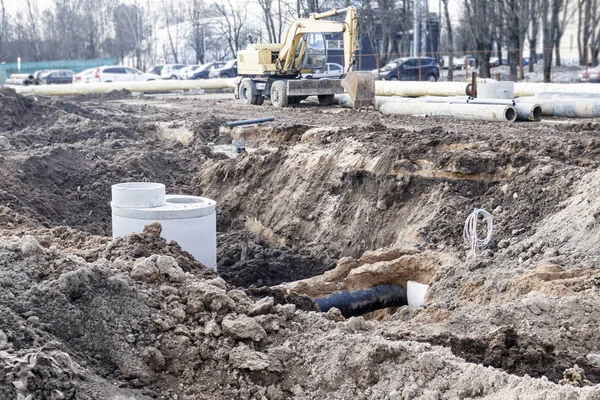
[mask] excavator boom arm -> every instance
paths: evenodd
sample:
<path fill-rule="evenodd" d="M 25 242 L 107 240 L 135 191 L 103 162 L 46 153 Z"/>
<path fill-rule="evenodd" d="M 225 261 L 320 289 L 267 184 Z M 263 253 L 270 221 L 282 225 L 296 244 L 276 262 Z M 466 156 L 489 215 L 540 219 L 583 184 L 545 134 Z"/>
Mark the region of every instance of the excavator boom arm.
<path fill-rule="evenodd" d="M 297 49 L 302 37 L 307 33 L 343 33 L 344 55 L 344 63 L 346 72 L 349 71 L 354 62 L 354 55 L 357 45 L 357 20 L 356 9 L 353 7 L 349 7 L 339 10 L 334 9 L 320 14 L 311 14 L 307 19 L 299 19 L 293 22 L 288 29 L 281 49 L 279 53 L 278 63 L 284 73 L 296 66 L 295 59 Z M 322 20 L 326 18 L 342 13 L 346 13 L 346 17 L 344 23 Z M 302 50 L 301 55 L 305 54 Z"/>

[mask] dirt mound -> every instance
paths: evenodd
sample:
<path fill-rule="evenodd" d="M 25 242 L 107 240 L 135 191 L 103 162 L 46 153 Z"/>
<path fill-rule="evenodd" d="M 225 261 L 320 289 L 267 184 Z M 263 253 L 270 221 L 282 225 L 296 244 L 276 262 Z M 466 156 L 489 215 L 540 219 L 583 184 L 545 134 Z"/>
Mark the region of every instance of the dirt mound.
<path fill-rule="evenodd" d="M 104 101 L 119 100 L 128 99 L 132 97 L 132 93 L 126 89 L 119 90 L 113 90 L 107 93 L 90 93 L 82 94 L 74 96 L 68 96 L 64 98 L 73 101 L 79 102 L 88 101 Z"/>
<path fill-rule="evenodd" d="M 2 87 L 0 90 L 0 109 L 2 109 L 2 120 L 0 123 L 0 133 L 7 132 L 22 128 L 39 122 L 45 118 L 50 113 L 55 109 L 43 101 L 38 101 L 33 98 L 24 96 L 17 94 L 15 90 L 11 88 Z"/>

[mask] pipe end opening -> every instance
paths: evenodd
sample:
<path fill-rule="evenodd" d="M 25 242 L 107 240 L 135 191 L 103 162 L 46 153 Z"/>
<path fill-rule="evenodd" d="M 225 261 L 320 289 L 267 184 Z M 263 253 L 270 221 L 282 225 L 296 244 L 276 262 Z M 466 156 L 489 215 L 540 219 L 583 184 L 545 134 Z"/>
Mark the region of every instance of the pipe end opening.
<path fill-rule="evenodd" d="M 505 110 L 505 119 L 510 122 L 516 121 L 515 120 L 517 115 L 516 110 L 514 107 L 507 107 Z"/>
<path fill-rule="evenodd" d="M 542 107 L 537 105 L 533 107 L 532 112 L 532 116 L 535 121 L 537 121 L 541 120 L 542 114 Z"/>

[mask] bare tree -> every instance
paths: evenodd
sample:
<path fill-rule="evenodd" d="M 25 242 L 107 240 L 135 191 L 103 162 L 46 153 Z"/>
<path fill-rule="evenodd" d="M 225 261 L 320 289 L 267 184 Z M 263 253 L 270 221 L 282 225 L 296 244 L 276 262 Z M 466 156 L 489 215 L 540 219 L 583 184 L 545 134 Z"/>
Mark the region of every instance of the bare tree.
<path fill-rule="evenodd" d="M 3 46 L 4 42 L 6 39 L 7 25 L 6 18 L 6 10 L 4 0 L 0 0 L 0 61 L 3 60 Z"/>
<path fill-rule="evenodd" d="M 452 82 L 453 78 L 454 62 L 454 57 L 453 53 L 454 51 L 453 36 L 452 25 L 449 12 L 448 5 L 448 0 L 442 0 L 444 7 L 444 17 L 446 24 L 446 29 L 448 37 L 449 54 L 448 59 L 448 75 L 447 80 Z"/>
<path fill-rule="evenodd" d="M 277 40 L 278 36 L 275 26 L 275 23 L 273 17 L 273 9 L 272 11 L 273 0 L 257 0 L 260 6 L 263 14 L 262 19 L 265 25 L 268 37 L 268 41 L 273 44 Z"/>
<path fill-rule="evenodd" d="M 204 63 L 205 55 L 205 39 L 206 35 L 205 10 L 205 6 L 203 0 L 192 0 L 188 10 L 189 21 L 191 24 L 191 30 L 187 36 L 188 44 L 194 49 L 196 57 L 196 63 Z"/>
<path fill-rule="evenodd" d="M 569 6 L 571 2 L 568 0 L 558 0 L 556 6 L 558 8 L 556 12 L 556 16 L 553 15 L 554 21 L 556 25 L 555 29 L 554 44 L 555 65 L 560 67 L 561 63 L 560 46 L 560 42 L 564 34 L 567 25 L 571 20 L 576 12 L 576 8 L 574 7 L 570 9 Z"/>
<path fill-rule="evenodd" d="M 31 35 L 30 46 L 34 51 L 34 55 L 36 62 L 41 60 L 40 48 L 39 46 L 40 38 L 38 34 L 37 22 L 37 18 L 35 17 L 34 12 L 32 5 L 31 0 L 27 0 L 28 21 L 30 25 L 31 29 Z"/>
<path fill-rule="evenodd" d="M 496 21 L 494 0 L 463 0 L 466 22 L 468 26 L 476 47 L 476 54 L 479 65 L 479 75 L 484 78 L 489 78 L 490 74 L 489 59 L 490 59 L 493 41 L 493 33 L 495 29 Z"/>
<path fill-rule="evenodd" d="M 502 0 L 498 2 L 500 7 L 498 15 L 504 19 L 508 44 L 509 66 L 509 80 L 516 81 L 517 79 L 518 68 L 522 70 L 522 66 L 519 65 L 522 58 L 522 45 L 528 28 L 531 15 L 529 11 L 530 7 L 529 0 Z"/>
<path fill-rule="evenodd" d="M 530 21 L 530 28 L 527 33 L 527 37 L 529 42 L 529 48 L 530 52 L 529 59 L 529 73 L 534 72 L 534 66 L 537 62 L 537 43 L 539 30 L 540 16 L 540 0 L 530 0 L 530 8 L 529 10 L 531 18 Z"/>
<path fill-rule="evenodd" d="M 145 38 L 145 30 L 143 18 L 143 10 L 138 6 L 134 4 L 131 5 L 119 4 L 114 11 L 115 37 L 119 50 L 120 59 L 123 60 L 126 55 L 133 52 L 135 60 L 135 64 L 136 68 L 142 68 L 142 52 L 143 42 Z"/>
<path fill-rule="evenodd" d="M 237 52 L 243 44 L 244 40 L 244 27 L 247 17 L 245 10 L 233 6 L 231 0 L 220 0 L 222 1 L 213 4 L 220 21 L 219 26 L 219 30 L 224 36 L 227 42 L 232 55 L 235 56 Z"/>

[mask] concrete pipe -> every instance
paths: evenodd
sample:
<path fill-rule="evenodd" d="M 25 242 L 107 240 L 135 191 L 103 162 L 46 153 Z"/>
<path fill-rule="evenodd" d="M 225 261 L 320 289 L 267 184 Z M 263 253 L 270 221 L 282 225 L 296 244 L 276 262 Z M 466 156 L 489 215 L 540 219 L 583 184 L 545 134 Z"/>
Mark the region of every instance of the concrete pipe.
<path fill-rule="evenodd" d="M 452 96 L 448 97 L 444 96 L 424 96 L 417 99 L 422 102 L 433 103 L 440 103 L 461 104 L 466 104 L 470 98 L 470 96 Z"/>
<path fill-rule="evenodd" d="M 380 111 L 386 115 L 420 115 L 455 118 L 462 120 L 496 121 L 509 122 L 514 122 L 518 114 L 513 106 L 499 105 L 475 104 L 455 104 L 433 103 L 418 103 L 395 104 L 391 103 L 384 104 L 380 107 Z"/>
<path fill-rule="evenodd" d="M 26 86 L 32 83 L 30 80 L 26 79 L 24 79 L 10 78 L 5 81 L 6 85 L 13 86 Z"/>
<path fill-rule="evenodd" d="M 559 84 L 543 83 L 515 83 L 515 97 L 519 97 L 534 96 L 540 93 L 546 92 L 561 93 L 584 94 L 593 94 L 598 95 L 600 90 L 597 85 L 593 84 L 585 83 Z"/>
<path fill-rule="evenodd" d="M 542 110 L 542 116 L 554 116 L 554 105 L 557 100 L 551 99 L 543 99 L 535 97 L 522 97 L 517 99 L 516 98 L 517 104 L 527 103 L 528 104 L 536 104 L 540 106 Z"/>
<path fill-rule="evenodd" d="M 379 109 L 382 104 L 389 103 L 401 103 L 414 102 L 418 99 L 404 97 L 394 96 L 375 96 L 375 109 Z M 342 94 L 338 95 L 335 95 L 335 100 L 337 104 L 345 108 L 354 108 L 352 100 L 348 94 Z"/>
<path fill-rule="evenodd" d="M 502 105 L 506 105 L 515 106 L 516 102 L 512 99 L 500 99 L 480 98 L 469 98 L 466 103 L 473 104 L 483 104 Z"/>
<path fill-rule="evenodd" d="M 558 117 L 581 118 L 593 118 L 600 117 L 600 99 L 578 99 L 576 100 L 557 100 L 554 104 L 554 116 Z"/>
<path fill-rule="evenodd" d="M 34 76 L 29 74 L 11 74 L 10 79 L 31 80 L 30 81 L 34 79 Z"/>
<path fill-rule="evenodd" d="M 517 121 L 540 121 L 543 114 L 541 105 L 533 103 L 516 103 L 514 107 L 515 107 L 517 114 Z"/>
<path fill-rule="evenodd" d="M 462 96 L 466 95 L 466 88 L 467 84 L 463 82 L 445 82 L 391 81 L 375 81 L 375 89 L 376 95 L 383 96 L 393 96 L 414 97 L 418 97 L 430 95 L 435 96 Z"/>
<path fill-rule="evenodd" d="M 534 98 L 545 99 L 556 99 L 554 100 L 563 99 L 579 99 L 584 98 L 582 99 L 594 98 L 600 100 L 600 90 L 596 93 L 565 93 L 549 92 L 537 93 Z"/>
<path fill-rule="evenodd" d="M 140 82 L 83 83 L 59 85 L 31 86 L 14 88 L 18 93 L 23 94 L 50 95 L 73 95 L 91 93 L 107 93 L 117 90 L 128 90 L 131 92 L 162 92 L 179 90 L 198 89 L 222 89 L 235 87 L 235 77 L 228 79 L 183 80 L 163 80 Z"/>

